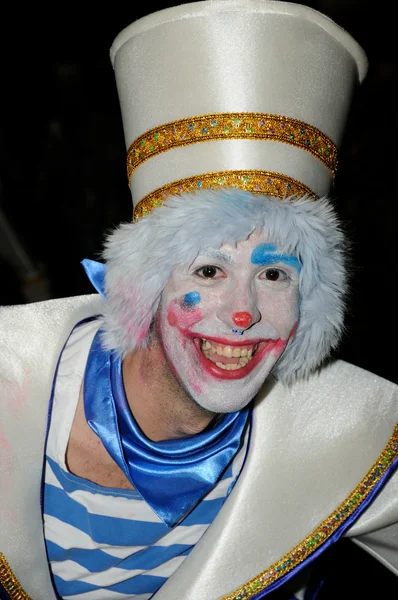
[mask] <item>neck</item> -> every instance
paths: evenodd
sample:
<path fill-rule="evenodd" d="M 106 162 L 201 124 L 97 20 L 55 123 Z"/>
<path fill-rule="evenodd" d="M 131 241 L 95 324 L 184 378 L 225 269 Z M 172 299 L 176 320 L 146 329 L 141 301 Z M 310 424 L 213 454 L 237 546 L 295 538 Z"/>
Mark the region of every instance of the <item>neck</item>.
<path fill-rule="evenodd" d="M 217 415 L 199 406 L 183 389 L 169 369 L 162 350 L 157 340 L 154 340 L 148 348 L 139 350 L 129 354 L 124 358 L 122 368 L 124 386 L 129 407 L 141 431 L 152 441 L 190 437 L 203 431 L 210 425 Z"/>

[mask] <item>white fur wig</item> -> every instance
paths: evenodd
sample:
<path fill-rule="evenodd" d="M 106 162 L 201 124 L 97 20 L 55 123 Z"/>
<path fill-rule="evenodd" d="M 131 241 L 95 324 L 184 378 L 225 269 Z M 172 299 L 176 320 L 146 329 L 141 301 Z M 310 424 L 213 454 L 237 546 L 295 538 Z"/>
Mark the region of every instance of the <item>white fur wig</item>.
<path fill-rule="evenodd" d="M 281 251 L 296 255 L 302 263 L 300 275 L 300 315 L 297 333 L 274 368 L 274 375 L 283 382 L 288 384 L 299 378 L 305 378 L 321 363 L 338 344 L 343 330 L 344 303 L 347 286 L 346 263 L 346 243 L 342 230 L 330 201 L 325 198 L 317 200 L 303 198 L 282 200 L 253 194 L 236 189 L 206 190 L 169 198 L 165 204 L 137 222 L 122 224 L 107 237 L 103 254 L 106 264 L 105 290 L 107 299 L 105 306 L 103 343 L 109 349 L 116 349 L 122 356 L 148 344 L 152 324 L 162 292 L 176 266 L 182 264 L 190 265 L 204 248 L 218 248 L 225 243 L 232 245 L 247 238 L 254 230 L 264 231 L 266 240 L 277 245 Z"/>

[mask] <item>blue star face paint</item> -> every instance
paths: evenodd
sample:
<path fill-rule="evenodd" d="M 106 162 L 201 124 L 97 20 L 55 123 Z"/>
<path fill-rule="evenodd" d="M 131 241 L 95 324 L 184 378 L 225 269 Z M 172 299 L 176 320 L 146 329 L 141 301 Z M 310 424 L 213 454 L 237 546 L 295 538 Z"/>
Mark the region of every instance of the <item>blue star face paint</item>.
<path fill-rule="evenodd" d="M 186 294 L 183 298 L 184 305 L 188 307 L 191 307 L 195 306 L 200 303 L 201 297 L 200 298 L 200 293 L 196 291 L 191 291 Z"/>
<path fill-rule="evenodd" d="M 290 267 L 294 268 L 299 273 L 302 266 L 296 256 L 277 253 L 275 245 L 265 243 L 257 246 L 253 251 L 251 255 L 251 262 L 255 265 L 270 265 L 279 263 L 283 263 Z"/>

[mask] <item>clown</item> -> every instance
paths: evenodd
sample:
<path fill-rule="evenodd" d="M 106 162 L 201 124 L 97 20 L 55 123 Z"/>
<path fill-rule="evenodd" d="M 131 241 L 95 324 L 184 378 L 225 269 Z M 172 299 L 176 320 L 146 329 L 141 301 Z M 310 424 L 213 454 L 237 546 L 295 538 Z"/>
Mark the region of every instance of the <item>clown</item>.
<path fill-rule="evenodd" d="M 330 357 L 342 337 L 347 286 L 347 244 L 336 210 L 328 195 L 334 180 L 340 144 L 354 91 L 366 74 L 366 56 L 349 34 L 318 12 L 300 5 L 268 0 L 207 0 L 159 11 L 131 24 L 118 35 L 110 49 L 121 105 L 127 152 L 127 171 L 133 199 L 133 219 L 106 235 L 101 262 L 83 259 L 83 266 L 98 294 L 2 309 L 0 446 L 4 487 L 0 534 L 0 597 L 8 600 L 101 599 L 259 600 L 277 590 L 285 599 L 316 598 L 322 583 L 317 558 L 345 535 L 398 575 L 397 386 L 357 367 Z M 24 417 L 9 409 L 18 402 Z"/>
<path fill-rule="evenodd" d="M 287 383 L 309 374 L 338 342 L 341 331 L 345 286 L 344 256 L 345 244 L 336 216 L 327 202 L 296 201 L 262 197 L 241 190 L 221 189 L 171 199 L 148 219 L 122 226 L 108 238 L 104 255 L 107 265 L 105 326 L 104 343 L 108 348 L 117 348 L 122 357 L 152 343 L 162 348 L 162 355 L 154 355 L 152 367 L 159 372 L 159 365 L 164 365 L 180 386 L 203 408 L 217 414 L 242 409 L 255 395 L 271 371 Z M 310 215 L 320 233 L 314 238 L 305 227 Z M 146 247 L 145 257 L 138 250 L 143 243 Z"/>

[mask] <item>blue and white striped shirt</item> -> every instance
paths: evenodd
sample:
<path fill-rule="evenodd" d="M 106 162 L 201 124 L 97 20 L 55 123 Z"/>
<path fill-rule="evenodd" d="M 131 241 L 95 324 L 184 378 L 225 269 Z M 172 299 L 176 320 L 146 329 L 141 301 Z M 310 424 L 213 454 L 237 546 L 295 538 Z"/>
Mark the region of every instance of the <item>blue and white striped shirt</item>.
<path fill-rule="evenodd" d="M 220 480 L 206 497 L 177 525 L 172 528 L 165 525 L 137 491 L 102 487 L 72 474 L 66 469 L 65 458 L 66 448 L 77 404 L 85 363 L 92 339 L 98 327 L 98 321 L 77 328 L 70 338 L 61 358 L 56 381 L 46 453 L 43 506 L 45 539 L 51 569 L 58 594 L 66 600 L 107 600 L 131 598 L 138 600 L 148 600 L 175 571 L 188 555 L 217 515 L 236 481 L 245 459 L 249 432 L 246 432 L 244 444 Z"/>

